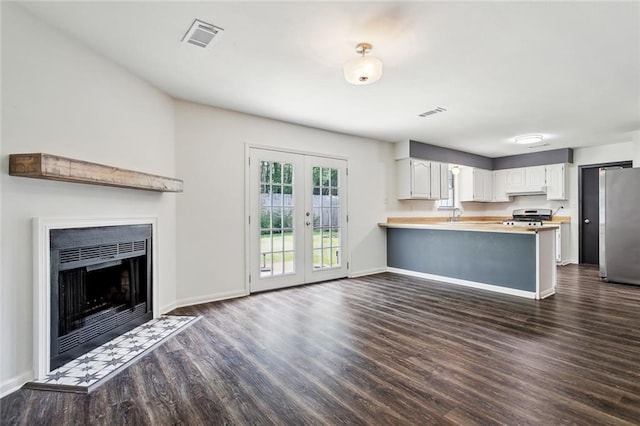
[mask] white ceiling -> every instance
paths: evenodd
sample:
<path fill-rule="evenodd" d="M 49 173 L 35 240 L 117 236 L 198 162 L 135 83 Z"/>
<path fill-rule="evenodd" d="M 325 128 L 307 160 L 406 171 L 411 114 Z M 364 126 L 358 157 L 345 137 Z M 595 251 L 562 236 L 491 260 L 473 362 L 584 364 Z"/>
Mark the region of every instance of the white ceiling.
<path fill-rule="evenodd" d="M 628 2 L 208 2 L 21 2 L 29 11 L 176 98 L 334 131 L 394 142 L 411 139 L 490 156 L 629 141 L 640 129 L 640 2 Z M 384 61 L 384 77 L 370 86 L 351 86 L 343 80 L 342 64 L 355 56 L 355 44 L 365 41 L 374 44 L 373 54 Z M 212 49 L 202 49 L 179 41 L 195 18 L 223 27 L 224 35 Z M 533 149 L 512 144 L 513 136 L 527 133 L 543 134 L 551 146 Z M 423 118 L 417 115 L 437 107 L 447 108 L 447 112 Z"/>

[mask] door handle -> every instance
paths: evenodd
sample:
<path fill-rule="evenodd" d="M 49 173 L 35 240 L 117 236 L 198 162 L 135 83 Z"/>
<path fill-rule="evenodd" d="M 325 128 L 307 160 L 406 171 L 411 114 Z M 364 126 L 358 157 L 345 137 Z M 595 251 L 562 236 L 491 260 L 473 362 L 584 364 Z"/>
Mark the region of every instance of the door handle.
<path fill-rule="evenodd" d="M 589 224 L 590 222 L 590 220 L 589 219 L 585 219 L 584 222 L 585 224 Z"/>
<path fill-rule="evenodd" d="M 308 226 L 311 224 L 310 220 L 309 222 L 308 220 L 305 224 Z"/>

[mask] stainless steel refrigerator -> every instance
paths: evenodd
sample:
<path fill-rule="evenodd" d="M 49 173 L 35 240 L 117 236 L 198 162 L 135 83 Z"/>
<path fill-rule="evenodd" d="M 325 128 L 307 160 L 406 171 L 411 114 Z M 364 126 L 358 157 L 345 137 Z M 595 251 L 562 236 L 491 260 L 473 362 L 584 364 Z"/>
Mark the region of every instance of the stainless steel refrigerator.
<path fill-rule="evenodd" d="M 599 251 L 600 277 L 607 281 L 640 285 L 640 168 L 627 168 L 623 169 L 601 169 L 599 177 L 599 212 L 600 220 Z"/>

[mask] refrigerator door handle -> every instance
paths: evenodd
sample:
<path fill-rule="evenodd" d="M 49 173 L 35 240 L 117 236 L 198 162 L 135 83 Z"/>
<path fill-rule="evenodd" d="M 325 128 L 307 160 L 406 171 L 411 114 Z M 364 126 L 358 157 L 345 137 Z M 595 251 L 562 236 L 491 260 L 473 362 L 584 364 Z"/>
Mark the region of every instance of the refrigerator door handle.
<path fill-rule="evenodd" d="M 606 236 L 605 235 L 606 211 L 605 207 L 606 199 L 606 169 L 602 168 L 599 171 L 599 277 L 606 280 L 607 275 L 605 241 Z M 588 218 L 584 221 L 587 222 Z"/>

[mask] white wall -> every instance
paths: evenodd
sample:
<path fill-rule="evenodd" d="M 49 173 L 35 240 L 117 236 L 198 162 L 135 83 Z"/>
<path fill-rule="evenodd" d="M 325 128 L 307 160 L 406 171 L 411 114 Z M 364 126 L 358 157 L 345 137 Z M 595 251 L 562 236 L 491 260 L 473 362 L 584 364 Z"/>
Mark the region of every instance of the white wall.
<path fill-rule="evenodd" d="M 636 167 L 640 167 L 640 130 L 634 132 L 633 136 L 632 143 L 633 144 L 635 153 L 634 154 L 633 166 Z"/>
<path fill-rule="evenodd" d="M 395 197 L 395 189 L 388 187 L 396 182 L 388 177 L 393 175 L 392 144 L 305 127 L 186 102 L 176 102 L 177 171 L 185 180 L 185 191 L 178 205 L 178 268 L 180 272 L 180 284 L 177 290 L 179 305 L 212 300 L 244 294 L 245 288 L 245 182 L 245 144 L 264 146 L 347 158 L 349 170 L 349 245 L 351 253 L 351 271 L 354 275 L 383 270 L 386 266 L 386 233 L 376 225 L 387 218 L 385 199 Z"/>
<path fill-rule="evenodd" d="M 174 117 L 173 102 L 169 97 L 112 63 L 98 56 L 27 14 L 16 4 L 2 2 L 2 96 L 1 215 L 2 243 L 0 303 L 0 395 L 32 378 L 33 301 L 32 246 L 32 217 L 97 218 L 133 216 L 158 216 L 159 246 L 159 277 L 161 306 L 171 307 L 175 301 L 175 213 L 176 195 L 13 177 L 8 175 L 8 153 L 43 152 L 169 176 L 175 175 L 174 150 Z"/>

